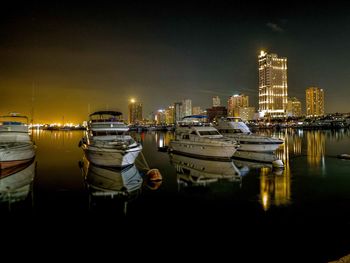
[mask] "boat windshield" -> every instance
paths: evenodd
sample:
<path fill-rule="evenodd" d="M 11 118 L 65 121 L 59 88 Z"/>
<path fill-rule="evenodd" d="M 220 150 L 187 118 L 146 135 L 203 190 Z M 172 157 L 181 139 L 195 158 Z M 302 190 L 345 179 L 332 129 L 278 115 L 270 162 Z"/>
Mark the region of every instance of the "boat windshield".
<path fill-rule="evenodd" d="M 238 129 L 220 129 L 219 131 L 222 133 L 228 134 L 232 134 L 243 133 L 242 130 Z"/>
<path fill-rule="evenodd" d="M 221 135 L 218 131 L 212 130 L 214 131 L 198 131 L 199 135 L 203 136 L 208 135 Z"/>
<path fill-rule="evenodd" d="M 95 136 L 99 136 L 114 135 L 125 135 L 126 131 L 92 131 L 92 135 Z"/>
<path fill-rule="evenodd" d="M 13 115 L 9 115 L 7 116 L 0 116 L 0 124 L 5 125 L 19 125 L 28 124 L 28 118 L 27 116 Z"/>

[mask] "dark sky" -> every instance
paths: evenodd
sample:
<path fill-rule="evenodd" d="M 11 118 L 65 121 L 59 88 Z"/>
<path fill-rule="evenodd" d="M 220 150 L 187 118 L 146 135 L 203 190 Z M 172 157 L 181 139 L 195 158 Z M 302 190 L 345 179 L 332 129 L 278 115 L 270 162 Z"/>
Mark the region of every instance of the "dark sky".
<path fill-rule="evenodd" d="M 225 104 L 228 96 L 239 93 L 249 94 L 251 106 L 257 106 L 257 56 L 261 49 L 288 58 L 288 94 L 299 98 L 305 108 L 305 87 L 316 84 L 325 90 L 326 112 L 349 112 L 350 87 L 350 9 L 345 2 L 307 3 L 282 1 L 278 4 L 266 2 L 262 4 L 244 1 L 225 2 L 215 1 L 173 1 L 155 2 L 151 1 L 81 2 L 50 1 L 46 3 L 34 1 L 25 4 L 15 1 L 12 5 L 2 6 L 0 16 L 0 113 L 5 114 L 12 110 L 30 115 L 33 97 L 35 122 L 63 121 L 81 121 L 87 118 L 89 106 L 91 111 L 103 109 L 117 109 L 123 111 L 126 118 L 128 98 L 134 97 L 144 104 L 144 115 L 185 98 L 192 98 L 193 106 L 210 107 L 212 96 L 218 95 Z"/>

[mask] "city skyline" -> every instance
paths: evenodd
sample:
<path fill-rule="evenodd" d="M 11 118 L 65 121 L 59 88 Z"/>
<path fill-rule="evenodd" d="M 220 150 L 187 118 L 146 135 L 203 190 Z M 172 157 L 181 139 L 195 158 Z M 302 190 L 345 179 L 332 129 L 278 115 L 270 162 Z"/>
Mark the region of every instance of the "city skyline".
<path fill-rule="evenodd" d="M 219 96 L 222 102 L 230 96 L 243 93 L 249 96 L 251 106 L 258 108 L 258 73 L 257 56 L 261 50 L 288 58 L 288 96 L 304 101 L 305 88 L 317 85 L 325 90 L 325 112 L 348 112 L 347 99 L 350 95 L 349 83 L 350 77 L 347 71 L 348 40 L 350 33 L 350 17 L 341 4 L 333 3 L 320 6 L 309 4 L 288 3 L 288 8 L 278 4 L 273 7 L 263 4 L 211 2 L 182 4 L 178 3 L 160 5 L 152 2 L 145 4 L 138 2 L 126 4 L 101 3 L 97 4 L 60 2 L 44 3 L 38 2 L 16 6 L 8 3 L 4 8 L 4 15 L 0 18 L 2 37 L 0 41 L 0 54 L 2 61 L 0 68 L 0 92 L 3 99 L 0 108 L 2 114 L 14 111 L 29 115 L 34 111 L 34 120 L 38 122 L 58 121 L 64 119 L 79 123 L 87 118 L 89 112 L 97 110 L 120 110 L 127 118 L 128 102 L 131 97 L 142 103 L 145 116 L 187 98 L 191 99 L 193 105 L 205 109 L 212 106 L 212 96 Z"/>

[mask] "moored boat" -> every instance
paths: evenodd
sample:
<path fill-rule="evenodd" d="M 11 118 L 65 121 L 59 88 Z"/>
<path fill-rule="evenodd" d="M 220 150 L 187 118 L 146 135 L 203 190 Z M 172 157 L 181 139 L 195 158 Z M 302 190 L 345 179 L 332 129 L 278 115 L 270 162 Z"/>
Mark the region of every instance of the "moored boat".
<path fill-rule="evenodd" d="M 238 145 L 233 141 L 229 139 L 225 139 L 214 127 L 208 126 L 194 126 L 186 128 L 181 127 L 176 135 L 176 139 L 171 141 L 169 146 L 170 152 L 179 153 L 185 155 L 210 159 L 221 159 L 230 160 L 230 159 L 237 149 Z"/>
<path fill-rule="evenodd" d="M 35 157 L 35 153 L 36 147 L 31 139 L 29 135 L 28 122 L 28 118 L 24 116 L 13 113 L 9 115 L 0 116 L 0 169 L 5 169 L 10 167 L 19 165 L 27 162 L 31 160 Z"/>
<path fill-rule="evenodd" d="M 90 119 L 88 125 L 85 137 L 81 140 L 80 145 L 84 152 L 87 159 L 91 162 L 96 165 L 114 167 L 123 167 L 134 164 L 135 160 L 142 149 L 141 144 L 135 141 L 131 136 L 127 134 L 129 128 L 123 121 L 121 117 L 122 113 L 114 111 L 99 111 L 90 115 Z"/>
<path fill-rule="evenodd" d="M 238 150 L 234 154 L 233 158 L 237 158 L 265 162 L 275 162 L 278 158 L 273 154 L 284 142 L 284 140 L 277 138 L 272 137 L 253 134 L 248 127 L 240 118 L 234 117 L 228 117 L 219 120 L 215 126 L 218 130 L 224 137 L 232 139 L 236 141 L 240 146 Z"/>

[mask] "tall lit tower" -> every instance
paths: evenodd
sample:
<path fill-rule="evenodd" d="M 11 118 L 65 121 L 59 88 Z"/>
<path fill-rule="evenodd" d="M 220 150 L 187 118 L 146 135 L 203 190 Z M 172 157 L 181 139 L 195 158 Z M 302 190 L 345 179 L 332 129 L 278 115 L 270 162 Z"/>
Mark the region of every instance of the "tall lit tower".
<path fill-rule="evenodd" d="M 228 116 L 239 117 L 239 108 L 244 107 L 249 107 L 249 98 L 248 96 L 243 94 L 238 94 L 240 95 L 234 95 L 229 97 L 228 100 Z"/>
<path fill-rule="evenodd" d="M 187 116 L 192 115 L 192 101 L 189 99 L 184 99 L 182 102 L 182 106 L 183 116 Z"/>
<path fill-rule="evenodd" d="M 318 87 L 310 87 L 306 89 L 306 116 L 311 117 L 321 116 L 324 115 L 324 90 Z"/>
<path fill-rule="evenodd" d="M 286 117 L 287 100 L 288 93 L 287 78 L 287 58 L 280 58 L 275 54 L 268 54 L 262 51 L 258 57 L 259 67 L 259 112 L 263 113 L 265 116 L 276 117 Z"/>
<path fill-rule="evenodd" d="M 136 102 L 136 100 L 135 99 L 131 99 L 129 102 L 128 109 L 129 110 L 128 119 L 129 124 L 133 124 L 138 123 L 142 121 L 142 103 Z"/>
<path fill-rule="evenodd" d="M 215 96 L 212 98 L 213 102 L 213 106 L 212 104 L 213 107 L 217 107 L 221 106 L 221 104 L 219 96 Z"/>

